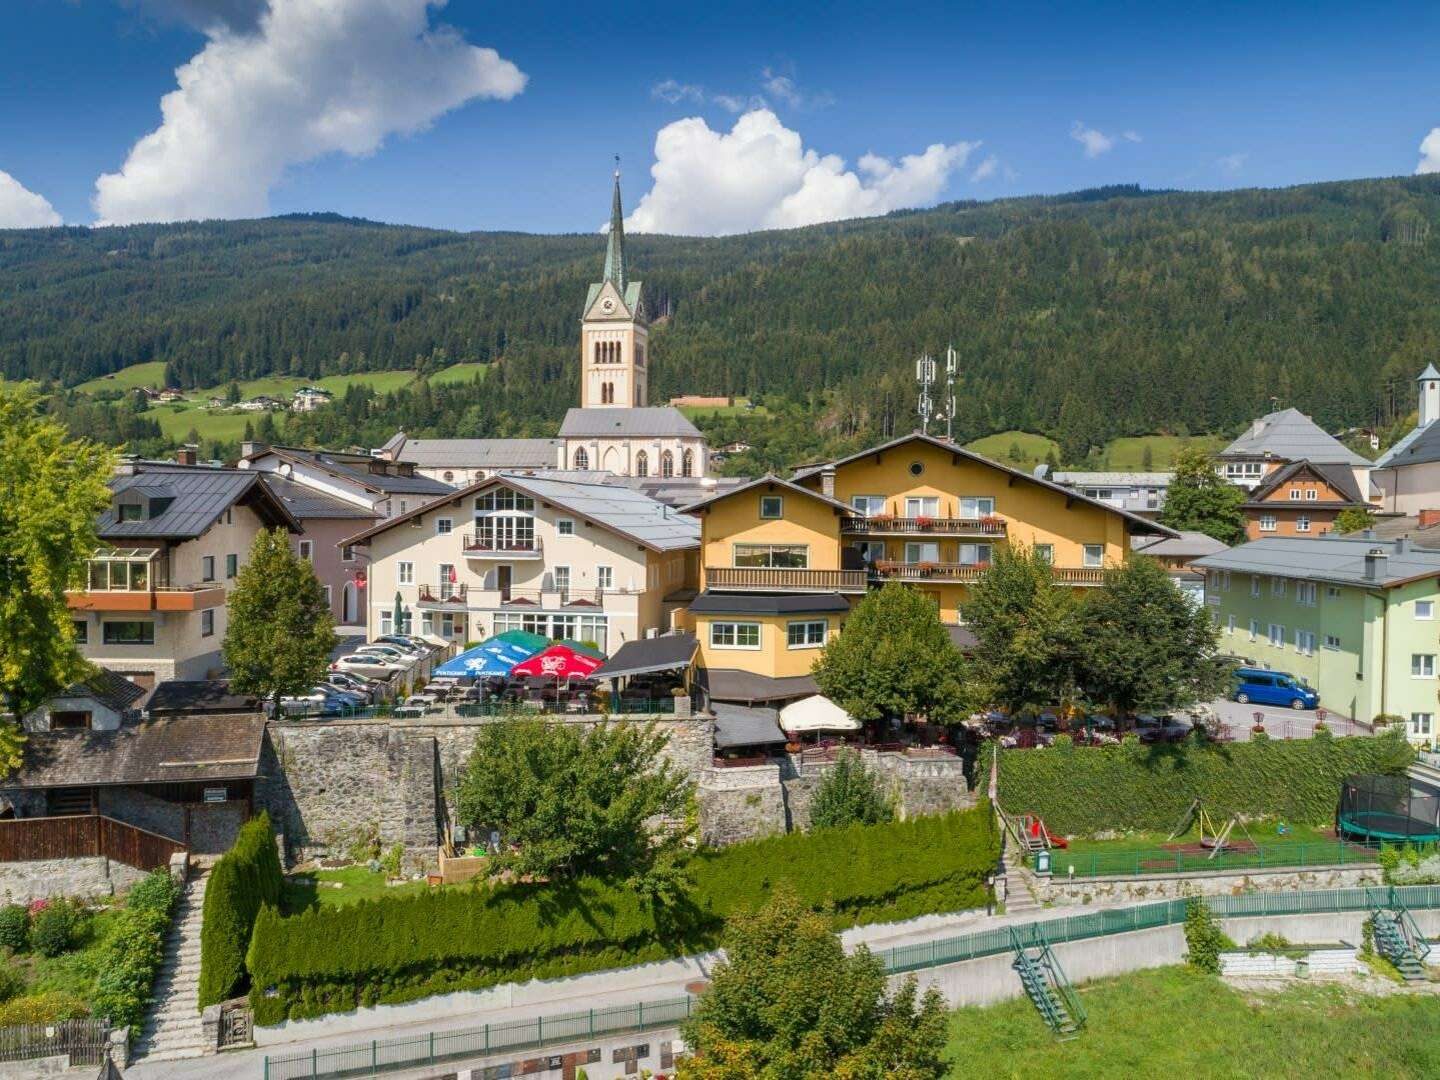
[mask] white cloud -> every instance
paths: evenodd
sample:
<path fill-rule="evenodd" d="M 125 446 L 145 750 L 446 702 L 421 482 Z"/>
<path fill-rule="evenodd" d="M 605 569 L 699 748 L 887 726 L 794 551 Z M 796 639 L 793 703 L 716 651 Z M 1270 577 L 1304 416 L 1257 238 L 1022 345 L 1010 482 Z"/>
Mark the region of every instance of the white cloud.
<path fill-rule="evenodd" d="M 1086 158 L 1096 158 L 1113 149 L 1120 140 L 1138 143 L 1143 141 L 1140 134 L 1132 130 L 1126 130 L 1117 136 L 1109 135 L 1087 125 L 1082 121 L 1076 119 L 1071 126 L 1070 137 L 1082 145 Z"/>
<path fill-rule="evenodd" d="M 0 170 L 0 228 L 38 228 L 62 225 L 62 219 L 46 198 L 29 190 L 7 172 Z"/>
<path fill-rule="evenodd" d="M 1422 141 L 1419 148 L 1421 156 L 1415 170 L 1415 174 L 1423 174 L 1440 172 L 1440 127 L 1435 127 L 1429 132 Z"/>
<path fill-rule="evenodd" d="M 626 222 L 627 230 L 712 235 L 766 228 L 784 228 L 878 214 L 935 201 L 978 143 L 933 144 L 920 154 L 903 156 L 898 163 L 871 153 L 859 158 L 857 171 L 846 170 L 844 159 L 805 148 L 799 133 L 786 128 L 769 109 L 755 109 L 739 117 L 730 132 L 714 131 L 699 116 L 677 120 L 658 131 L 655 144 L 656 164 L 650 169 L 654 183 Z"/>
<path fill-rule="evenodd" d="M 1219 157 L 1215 164 L 1223 171 L 1232 175 L 1237 174 L 1243 167 L 1248 159 L 1248 153 L 1233 153 Z"/>
<path fill-rule="evenodd" d="M 268 193 L 289 167 L 336 151 L 358 157 L 378 151 L 388 135 L 421 131 L 442 114 L 477 97 L 508 100 L 523 90 L 527 76 L 492 49 L 469 45 L 450 27 L 430 24 L 430 8 L 444 6 L 442 0 L 273 0 L 252 34 L 238 33 L 218 24 L 206 31 L 209 39 L 203 50 L 176 71 L 179 87 L 161 99 L 162 124 L 133 146 L 121 170 L 98 178 L 93 204 L 100 221 L 107 223 L 264 215 L 268 210 Z"/>
<path fill-rule="evenodd" d="M 999 159 L 994 155 L 988 155 L 972 173 L 970 177 L 971 182 L 981 182 L 995 175 L 999 167 Z"/>
<path fill-rule="evenodd" d="M 684 84 L 673 78 L 668 78 L 652 86 L 651 92 L 652 97 L 670 104 L 677 104 L 683 101 L 690 101 L 696 103 L 704 103 L 706 96 L 703 87 L 691 84 Z"/>

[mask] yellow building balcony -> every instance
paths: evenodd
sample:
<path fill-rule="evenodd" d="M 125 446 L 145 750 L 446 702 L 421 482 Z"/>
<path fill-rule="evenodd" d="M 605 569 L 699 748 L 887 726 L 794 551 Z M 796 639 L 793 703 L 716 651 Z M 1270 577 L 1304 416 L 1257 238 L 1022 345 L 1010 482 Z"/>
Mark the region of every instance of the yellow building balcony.
<path fill-rule="evenodd" d="M 898 517 L 881 515 L 868 517 L 854 516 L 842 518 L 841 531 L 844 536 L 936 536 L 1002 538 L 1007 534 L 1007 522 L 1002 518 L 991 516 L 980 518 Z"/>
<path fill-rule="evenodd" d="M 867 576 L 865 570 L 830 570 L 795 568 L 757 567 L 707 567 L 705 569 L 705 587 L 711 591 L 750 592 L 821 592 L 864 593 L 867 588 Z"/>
<path fill-rule="evenodd" d="M 218 583 L 201 583 L 187 586 L 163 586 L 150 589 L 124 589 L 80 590 L 68 592 L 66 598 L 69 609 L 80 611 L 116 612 L 189 612 L 223 606 L 226 598 L 225 589 Z"/>
<path fill-rule="evenodd" d="M 909 563 L 878 561 L 873 565 L 872 576 L 879 581 L 950 583 L 968 584 L 978 581 L 988 568 L 988 564 L 931 563 Z M 1055 584 L 1071 586 L 1098 586 L 1103 584 L 1104 569 L 1099 567 L 1052 567 Z"/>

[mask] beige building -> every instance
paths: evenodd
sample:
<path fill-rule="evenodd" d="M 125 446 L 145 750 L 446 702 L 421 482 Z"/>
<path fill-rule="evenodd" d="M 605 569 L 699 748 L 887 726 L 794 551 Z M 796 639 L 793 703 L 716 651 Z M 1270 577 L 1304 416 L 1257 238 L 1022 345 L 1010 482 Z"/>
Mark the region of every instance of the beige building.
<path fill-rule="evenodd" d="M 1411 516 L 1440 509 L 1440 422 L 1440 372 L 1432 363 L 1416 378 L 1419 389 L 1417 426 L 1375 462 L 1372 478 L 1380 493 L 1379 510 Z"/>
<path fill-rule="evenodd" d="M 256 471 L 168 463 L 126 462 L 111 481 L 112 503 L 96 524 L 103 545 L 90 562 L 86 589 L 68 594 L 79 651 L 88 660 L 147 687 L 169 679 L 205 679 L 220 673 L 220 650 L 227 628 L 226 599 L 260 529 L 280 527 L 299 535 L 302 526 Z"/>
<path fill-rule="evenodd" d="M 700 523 L 629 487 L 504 474 L 456 490 L 453 497 L 388 520 L 346 541 L 369 552 L 370 575 L 368 629 L 372 637 L 395 631 L 428 632 L 462 644 L 513 629 L 595 643 L 606 652 L 671 625 L 673 614 L 693 595 Z"/>

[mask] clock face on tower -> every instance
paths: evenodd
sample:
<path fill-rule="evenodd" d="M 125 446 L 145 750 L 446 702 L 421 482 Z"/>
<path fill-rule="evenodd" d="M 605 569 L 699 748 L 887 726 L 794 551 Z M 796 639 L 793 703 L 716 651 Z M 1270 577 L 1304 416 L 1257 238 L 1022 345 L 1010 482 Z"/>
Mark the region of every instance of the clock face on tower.
<path fill-rule="evenodd" d="M 616 301 L 611 297 L 606 297 L 600 304 L 601 309 L 605 314 L 609 314 L 613 313 L 616 307 Z"/>

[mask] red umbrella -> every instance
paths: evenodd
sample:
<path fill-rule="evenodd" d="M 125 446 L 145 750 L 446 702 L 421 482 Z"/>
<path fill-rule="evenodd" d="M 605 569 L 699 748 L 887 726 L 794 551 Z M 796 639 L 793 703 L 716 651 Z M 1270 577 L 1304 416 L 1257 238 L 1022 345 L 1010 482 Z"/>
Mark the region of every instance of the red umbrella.
<path fill-rule="evenodd" d="M 511 676 L 539 676 L 560 679 L 585 678 L 595 671 L 604 661 L 600 658 L 593 657 L 562 644 L 554 644 L 511 669 Z"/>

